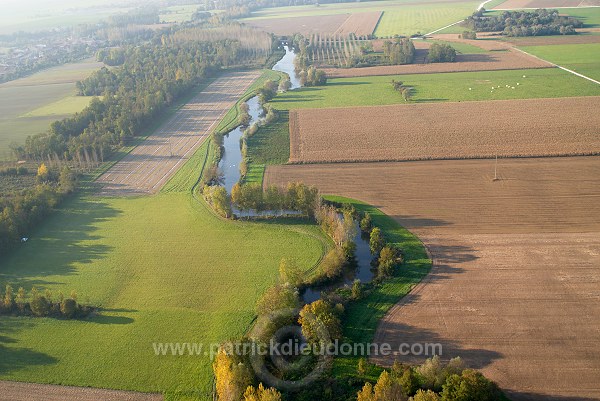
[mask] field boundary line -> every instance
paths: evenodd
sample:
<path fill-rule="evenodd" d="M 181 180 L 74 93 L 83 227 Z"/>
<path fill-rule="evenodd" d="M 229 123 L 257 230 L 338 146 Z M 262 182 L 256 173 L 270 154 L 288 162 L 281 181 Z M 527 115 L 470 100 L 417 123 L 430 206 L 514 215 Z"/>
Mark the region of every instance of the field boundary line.
<path fill-rule="evenodd" d="M 556 67 L 567 72 L 590 81 L 596 84 L 600 85 L 600 81 L 598 81 L 594 79 L 577 72 L 569 69 L 547 60 L 541 58 L 525 51 L 517 47 L 512 48 L 522 53 L 537 59 L 548 63 L 555 67 Z"/>
<path fill-rule="evenodd" d="M 421 38 L 430 35 L 434 34 L 445 29 L 466 21 L 467 20 L 466 18 L 459 21 L 458 21 L 446 26 L 433 31 L 425 34 L 421 36 Z M 494 0 L 487 0 L 481 3 L 480 3 L 476 10 L 477 11 L 481 10 L 484 6 L 486 6 L 484 5 Z"/>

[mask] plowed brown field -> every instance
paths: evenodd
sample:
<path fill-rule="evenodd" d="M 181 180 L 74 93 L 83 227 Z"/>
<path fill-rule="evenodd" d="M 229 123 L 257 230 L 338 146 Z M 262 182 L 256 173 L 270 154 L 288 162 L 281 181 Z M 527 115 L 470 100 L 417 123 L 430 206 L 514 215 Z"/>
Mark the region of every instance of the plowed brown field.
<path fill-rule="evenodd" d="M 388 75 L 409 74 L 423 74 L 453 72 L 487 71 L 502 70 L 526 69 L 539 68 L 549 68 L 553 65 L 544 61 L 513 50 L 507 50 L 509 51 L 474 54 L 461 54 L 457 55 L 456 62 L 448 63 L 440 63 L 418 64 L 384 66 L 357 68 L 330 68 L 324 69 L 329 77 L 336 78 Z M 417 60 L 423 59 L 419 55 L 417 49 Z"/>
<path fill-rule="evenodd" d="M 386 315 L 375 336 L 376 343 L 391 343 L 393 350 L 401 343 L 438 343 L 443 345 L 443 359 L 460 356 L 471 366 L 479 368 L 507 391 L 513 400 L 600 400 L 600 359 L 597 354 L 597 346 L 600 342 L 600 157 L 567 157 L 530 159 L 500 159 L 498 166 L 499 181 L 492 181 L 495 163 L 490 160 L 468 160 L 272 166 L 267 169 L 264 182 L 280 184 L 298 180 L 318 186 L 322 192 L 347 196 L 372 203 L 420 236 L 433 255 L 434 266 L 428 277 Z M 422 361 L 426 356 L 391 356 L 375 360 L 388 366 L 396 359 L 405 362 Z"/>
<path fill-rule="evenodd" d="M 290 115 L 290 162 L 295 163 L 444 159 L 475 158 L 499 156 L 543 156 L 600 154 L 600 113 L 590 113 L 590 110 L 600 110 L 600 97 L 582 97 L 578 98 L 486 101 L 433 104 L 415 104 L 367 107 L 291 110 Z"/>
<path fill-rule="evenodd" d="M 350 34 L 353 33 L 359 36 L 365 36 L 373 34 L 383 12 L 378 11 L 376 12 L 354 13 L 349 16 L 349 18 L 333 33 L 346 37 Z"/>
<path fill-rule="evenodd" d="M 297 17 L 275 18 L 262 19 L 243 21 L 246 24 L 279 36 L 291 35 L 296 33 L 300 33 L 306 35 L 314 33 L 333 34 L 348 20 L 351 14 L 336 14 L 332 15 L 321 15 Z"/>

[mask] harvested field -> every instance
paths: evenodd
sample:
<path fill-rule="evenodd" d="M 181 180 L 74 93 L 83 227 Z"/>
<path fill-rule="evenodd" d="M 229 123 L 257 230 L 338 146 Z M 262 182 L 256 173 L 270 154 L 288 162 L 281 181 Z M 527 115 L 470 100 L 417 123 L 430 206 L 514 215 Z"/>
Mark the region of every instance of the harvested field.
<path fill-rule="evenodd" d="M 245 24 L 279 36 L 291 35 L 295 33 L 300 33 L 304 35 L 315 33 L 328 33 L 332 34 L 338 31 L 349 18 L 351 14 L 344 14 L 322 15 L 279 18 L 260 19 L 243 21 Z"/>
<path fill-rule="evenodd" d="M 0 401 L 95 401 L 99 400 L 106 401 L 161 401 L 164 397 L 160 394 L 150 394 L 125 391 L 108 390 L 82 387 L 77 387 L 54 385 L 0 381 Z"/>
<path fill-rule="evenodd" d="M 220 120 L 260 74 L 257 72 L 238 72 L 227 74 L 217 79 L 183 107 L 159 129 L 98 179 L 102 194 L 120 196 L 145 194 L 157 192 L 177 170 L 194 152 Z"/>
<path fill-rule="evenodd" d="M 600 0 L 508 0 L 491 9 L 495 10 L 516 9 L 528 9 L 551 8 L 565 7 L 563 8 L 581 7 L 600 6 Z"/>
<path fill-rule="evenodd" d="M 420 236 L 432 253 L 435 265 L 426 280 L 388 313 L 375 336 L 376 341 L 390 343 L 393 348 L 401 343 L 440 343 L 443 347 L 443 359 L 460 355 L 469 366 L 479 368 L 508 392 L 512 400 L 600 400 L 600 362 L 596 350 L 600 337 L 600 157 L 573 157 L 533 159 L 500 159 L 498 169 L 500 181 L 493 182 L 494 164 L 491 160 L 470 160 L 287 166 L 272 166 L 267 169 L 264 182 L 280 184 L 298 180 L 317 185 L 323 192 L 344 195 L 373 204 Z M 375 360 L 390 366 L 397 357 L 400 362 L 421 361 L 425 358 L 391 356 Z"/>
<path fill-rule="evenodd" d="M 325 69 L 328 76 L 332 78 L 342 78 L 387 75 L 414 74 L 425 74 L 455 72 L 489 71 L 502 70 L 511 70 L 541 68 L 549 68 L 553 65 L 544 61 L 516 51 L 511 50 L 503 52 L 495 52 L 475 54 L 457 54 L 456 62 L 448 63 L 439 63 L 417 64 L 384 66 L 357 68 L 331 68 Z M 422 62 L 423 58 L 417 49 L 417 60 Z"/>
<path fill-rule="evenodd" d="M 334 33 L 343 36 L 347 36 L 353 33 L 357 36 L 365 36 L 373 34 L 383 12 L 370 12 L 368 13 L 355 13 L 350 15 Z"/>
<path fill-rule="evenodd" d="M 290 115 L 290 163 L 314 163 L 368 161 L 478 158 L 498 156 L 511 157 L 577 155 L 600 154 L 600 115 L 588 111 L 600 108 L 600 97 L 582 97 L 561 99 L 515 100 L 417 104 L 343 108 L 291 110 Z"/>

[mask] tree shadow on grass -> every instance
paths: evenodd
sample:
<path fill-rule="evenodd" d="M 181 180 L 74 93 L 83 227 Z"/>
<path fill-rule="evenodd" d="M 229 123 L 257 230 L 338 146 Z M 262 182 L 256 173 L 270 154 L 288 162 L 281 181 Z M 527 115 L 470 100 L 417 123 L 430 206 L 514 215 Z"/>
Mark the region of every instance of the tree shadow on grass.
<path fill-rule="evenodd" d="M 45 280 L 45 276 L 64 276 L 74 274 L 76 270 L 76 265 L 86 265 L 103 258 L 112 251 L 112 247 L 102 243 L 102 237 L 95 234 L 97 225 L 102 222 L 116 217 L 122 213 L 106 202 L 100 199 L 92 201 L 84 195 L 75 195 L 54 212 L 29 234 L 30 240 L 20 246 L 0 261 L 0 284 L 9 283 L 16 288 L 22 286 L 27 290 L 34 286 L 42 286 L 62 283 L 55 280 Z"/>
<path fill-rule="evenodd" d="M 57 363 L 57 359 L 49 355 L 26 348 L 16 346 L 17 340 L 9 336 L 10 334 L 26 328 L 26 321 L 21 318 L 0 318 L 0 376 L 15 371 L 25 369 L 32 366 L 43 365 L 49 365 Z"/>

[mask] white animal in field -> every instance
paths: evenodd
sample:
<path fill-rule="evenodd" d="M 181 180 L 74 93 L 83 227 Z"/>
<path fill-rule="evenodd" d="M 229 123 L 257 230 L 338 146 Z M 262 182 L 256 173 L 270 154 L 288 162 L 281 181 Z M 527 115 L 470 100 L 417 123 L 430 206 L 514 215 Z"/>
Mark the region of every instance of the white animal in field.
<path fill-rule="evenodd" d="M 473 89 L 471 88 L 467 89 L 470 91 Z"/>
<path fill-rule="evenodd" d="M 515 89 L 514 85 L 512 88 L 511 86 L 511 89 Z"/>
<path fill-rule="evenodd" d="M 521 84 L 519 83 L 515 84 L 518 86 Z"/>
<path fill-rule="evenodd" d="M 526 78 L 526 75 L 523 75 L 523 78 Z"/>

